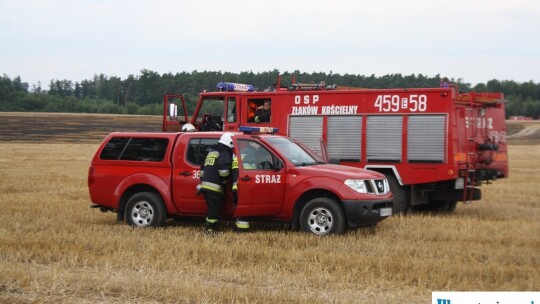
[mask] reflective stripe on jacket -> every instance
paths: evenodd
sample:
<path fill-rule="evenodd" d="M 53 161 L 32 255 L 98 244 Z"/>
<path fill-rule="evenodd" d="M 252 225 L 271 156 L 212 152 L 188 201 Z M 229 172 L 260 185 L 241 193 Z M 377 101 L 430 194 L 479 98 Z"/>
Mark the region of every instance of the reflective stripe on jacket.
<path fill-rule="evenodd" d="M 201 191 L 211 191 L 223 194 L 224 192 L 224 185 L 231 174 L 231 172 L 233 165 L 233 158 L 229 149 L 221 147 L 219 143 L 217 149 L 208 153 L 204 163 L 201 168 Z"/>
<path fill-rule="evenodd" d="M 231 172 L 232 180 L 232 189 L 233 191 L 237 191 L 238 189 L 238 182 L 237 184 L 239 172 L 238 171 L 238 160 L 235 154 L 233 152 L 232 161 L 232 174 Z"/>

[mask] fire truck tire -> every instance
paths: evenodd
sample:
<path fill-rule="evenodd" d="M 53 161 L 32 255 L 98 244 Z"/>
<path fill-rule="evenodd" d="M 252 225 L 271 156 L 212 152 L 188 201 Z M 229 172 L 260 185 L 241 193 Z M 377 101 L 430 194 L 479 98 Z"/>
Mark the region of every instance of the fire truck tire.
<path fill-rule="evenodd" d="M 445 212 L 454 212 L 457 205 L 457 201 L 449 200 L 445 200 L 443 201 L 434 201 L 429 204 L 433 204 L 437 207 L 434 209 L 440 211 Z"/>
<path fill-rule="evenodd" d="M 166 213 L 162 199 L 158 194 L 150 192 L 139 192 L 130 197 L 126 205 L 125 214 L 126 222 L 130 225 L 138 227 L 149 227 L 151 226 L 156 227 L 164 225 L 166 220 Z"/>
<path fill-rule="evenodd" d="M 321 197 L 310 200 L 303 208 L 300 215 L 300 226 L 303 231 L 313 233 L 317 235 L 342 234 L 346 228 L 346 219 L 345 214 L 341 206 L 333 199 L 324 197 Z"/>
<path fill-rule="evenodd" d="M 401 186 L 395 176 L 391 174 L 387 174 L 386 176 L 388 180 L 391 192 L 393 193 L 393 214 L 398 214 L 405 213 L 410 211 L 410 205 L 407 198 L 407 193 L 404 187 Z"/>
<path fill-rule="evenodd" d="M 447 204 L 446 211 L 451 212 L 455 211 L 455 209 L 457 205 L 457 201 L 448 201 Z"/>

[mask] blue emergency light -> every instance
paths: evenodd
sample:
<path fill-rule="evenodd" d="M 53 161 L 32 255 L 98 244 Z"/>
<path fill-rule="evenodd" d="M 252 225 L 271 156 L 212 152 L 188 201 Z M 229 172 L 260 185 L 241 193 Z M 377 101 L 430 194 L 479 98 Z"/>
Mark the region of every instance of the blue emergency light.
<path fill-rule="evenodd" d="M 217 84 L 217 88 L 221 91 L 242 92 L 251 92 L 255 91 L 254 85 L 225 82 L 220 82 Z"/>
<path fill-rule="evenodd" d="M 260 133 L 273 134 L 278 132 L 279 130 L 278 128 L 268 127 L 260 127 L 244 126 L 240 126 L 239 129 L 240 132 L 249 133 Z"/>

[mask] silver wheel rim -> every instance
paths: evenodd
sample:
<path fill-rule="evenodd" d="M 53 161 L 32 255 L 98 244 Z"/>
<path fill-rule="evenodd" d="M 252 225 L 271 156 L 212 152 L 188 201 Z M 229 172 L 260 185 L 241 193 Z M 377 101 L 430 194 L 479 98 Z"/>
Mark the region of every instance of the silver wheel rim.
<path fill-rule="evenodd" d="M 320 207 L 312 210 L 307 220 L 307 224 L 312 232 L 318 235 L 323 235 L 327 234 L 331 231 L 334 224 L 334 219 L 331 212 L 325 208 Z"/>
<path fill-rule="evenodd" d="M 147 201 L 141 201 L 136 203 L 131 211 L 131 217 L 134 224 L 141 227 L 148 226 L 152 222 L 154 215 L 154 209 L 151 204 Z"/>

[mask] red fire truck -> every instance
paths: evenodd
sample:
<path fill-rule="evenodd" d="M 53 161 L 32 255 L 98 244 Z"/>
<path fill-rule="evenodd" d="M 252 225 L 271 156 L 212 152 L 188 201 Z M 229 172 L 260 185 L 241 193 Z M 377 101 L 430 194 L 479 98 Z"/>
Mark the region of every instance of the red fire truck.
<path fill-rule="evenodd" d="M 381 89 L 365 89 L 327 85 L 323 83 L 294 84 L 284 87 L 278 84 L 273 90 L 257 92 L 253 86 L 221 82 L 216 92 L 202 92 L 193 115 L 188 115 L 183 97 L 179 95 L 168 95 L 164 96 L 163 132 L 179 131 L 184 124 L 190 123 L 199 131 L 223 130 L 230 131 L 237 130 L 239 125 L 278 127 L 281 134 L 289 136 L 301 142 L 322 156 L 328 155 L 330 162 L 377 171 L 386 174 L 394 197 L 394 213 L 404 212 L 420 206 L 431 209 L 453 211 L 458 201 L 469 202 L 482 199 L 480 185 L 501 178 L 508 177 L 508 166 L 504 98 L 503 93 L 461 93 L 456 85 L 445 83 L 436 88 Z M 262 122 L 256 118 L 265 104 L 271 106 L 271 116 L 269 122 Z"/>

